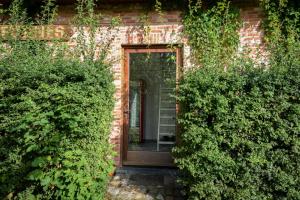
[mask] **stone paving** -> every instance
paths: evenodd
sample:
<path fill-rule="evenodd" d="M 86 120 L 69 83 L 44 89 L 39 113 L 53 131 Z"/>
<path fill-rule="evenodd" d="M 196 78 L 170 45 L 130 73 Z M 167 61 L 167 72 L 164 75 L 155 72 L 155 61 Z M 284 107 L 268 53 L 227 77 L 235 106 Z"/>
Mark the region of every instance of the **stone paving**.
<path fill-rule="evenodd" d="M 111 179 L 107 192 L 107 196 L 106 200 L 182 200 L 187 199 L 184 197 L 184 193 L 181 186 L 176 182 L 176 178 L 178 173 L 176 169 L 156 168 L 140 168 L 128 167 L 126 168 L 122 168 L 117 170 L 115 175 Z"/>

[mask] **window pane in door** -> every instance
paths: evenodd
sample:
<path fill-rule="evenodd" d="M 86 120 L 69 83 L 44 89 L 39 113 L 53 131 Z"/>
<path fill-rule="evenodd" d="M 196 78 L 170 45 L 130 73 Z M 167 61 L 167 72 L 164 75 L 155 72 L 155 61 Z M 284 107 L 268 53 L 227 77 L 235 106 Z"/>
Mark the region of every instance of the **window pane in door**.
<path fill-rule="evenodd" d="M 129 76 L 129 110 L 128 151 L 170 151 L 175 142 L 176 124 L 176 102 L 174 96 L 176 77 L 176 52 L 156 52 L 154 53 L 129 53 L 129 65 L 130 69 Z"/>

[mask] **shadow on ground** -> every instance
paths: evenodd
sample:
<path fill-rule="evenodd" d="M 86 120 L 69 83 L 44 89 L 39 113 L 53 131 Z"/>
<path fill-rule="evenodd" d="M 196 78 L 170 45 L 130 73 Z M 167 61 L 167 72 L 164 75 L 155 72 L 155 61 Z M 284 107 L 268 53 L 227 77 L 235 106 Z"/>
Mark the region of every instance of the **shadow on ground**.
<path fill-rule="evenodd" d="M 128 167 L 124 167 L 116 170 L 116 174 L 112 177 L 107 192 L 107 200 L 183 200 L 185 199 L 183 190 L 181 186 L 175 181 L 178 176 L 178 170 L 174 169 L 166 168 L 146 168 Z"/>

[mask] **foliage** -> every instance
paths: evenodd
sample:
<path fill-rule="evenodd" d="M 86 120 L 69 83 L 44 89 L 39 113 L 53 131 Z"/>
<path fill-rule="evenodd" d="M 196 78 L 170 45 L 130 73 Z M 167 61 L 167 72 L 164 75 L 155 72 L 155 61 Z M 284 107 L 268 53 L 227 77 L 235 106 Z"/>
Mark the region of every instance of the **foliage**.
<path fill-rule="evenodd" d="M 184 174 L 183 179 L 184 185 L 188 186 L 190 199 L 300 199 L 299 187 L 300 180 L 298 175 L 300 171 L 300 139 L 299 135 L 300 127 L 300 86 L 300 63 L 298 58 L 298 62 L 286 67 L 284 71 L 274 68 L 267 70 L 252 67 L 246 68 L 231 68 L 226 72 L 213 70 L 209 68 L 188 72 L 180 86 L 178 99 L 182 106 L 182 114 L 179 121 L 183 128 L 181 145 L 174 150 L 177 164 Z"/>
<path fill-rule="evenodd" d="M 113 78 L 108 65 L 104 63 L 104 59 L 98 59 L 87 53 L 91 51 L 89 45 L 81 46 L 81 51 L 66 51 L 69 49 L 58 41 L 42 41 L 23 37 L 22 32 L 30 31 L 34 24 L 51 24 L 53 19 L 56 8 L 51 0 L 44 1 L 41 13 L 41 18 L 34 22 L 28 19 L 25 11 L 21 9 L 22 0 L 14 0 L 9 9 L 10 18 L 7 23 L 11 25 L 13 32 L 1 42 L 0 85 L 0 160 L 0 198 L 25 199 L 102 199 L 105 191 L 109 173 L 112 171 L 114 154 L 109 143 L 109 136 L 112 117 L 112 110 L 114 105 L 113 96 L 114 91 Z M 91 24 L 80 24 L 88 29 L 81 29 L 94 37 L 87 38 L 91 41 L 85 44 L 91 44 L 97 35 L 86 31 L 94 31 Z M 82 1 L 77 5 L 86 6 L 87 1 Z M 84 18 L 90 17 L 85 13 Z M 94 46 L 102 44 L 93 44 Z"/>
<path fill-rule="evenodd" d="M 261 0 L 261 6 L 264 10 L 266 14 L 265 22 L 264 27 L 266 31 L 266 35 L 265 39 L 268 49 L 270 53 L 270 61 L 271 65 L 280 65 L 284 66 L 288 62 L 292 61 L 297 60 L 300 54 L 300 3 L 295 0 L 272 0 L 274 1 L 266 0 Z"/>
<path fill-rule="evenodd" d="M 222 43 L 214 45 L 215 38 L 214 33 L 203 34 L 205 30 L 217 30 L 212 32 L 218 32 L 220 25 L 215 23 L 214 16 L 220 16 L 214 11 L 215 7 L 207 10 L 207 14 L 196 14 L 191 19 L 185 31 L 188 35 L 194 54 L 194 58 L 200 67 L 192 69 L 186 73 L 179 86 L 177 99 L 181 105 L 181 113 L 178 120 L 182 130 L 180 137 L 180 144 L 173 150 L 175 161 L 182 172 L 181 182 L 185 185 L 190 199 L 299 199 L 300 145 L 300 124 L 300 97 L 300 75 L 299 10 L 286 0 L 276 1 L 262 0 L 260 5 L 264 8 L 266 15 L 266 21 L 264 25 L 266 32 L 266 41 L 269 58 L 268 66 L 260 66 L 244 58 L 236 59 L 234 53 L 237 36 L 237 32 L 231 31 L 228 36 L 233 48 L 223 49 Z M 198 10 L 199 4 L 190 7 L 186 19 L 190 19 L 190 15 Z M 212 17 L 203 21 L 203 17 L 211 13 Z M 220 54 L 225 56 L 224 62 Z M 198 23 L 202 20 L 203 24 Z"/>
<path fill-rule="evenodd" d="M 193 52 L 194 61 L 199 65 L 204 66 L 221 67 L 228 66 L 235 56 L 239 39 L 237 31 L 240 26 L 239 16 L 237 10 L 230 6 L 230 1 L 223 0 L 217 2 L 209 8 L 205 8 L 202 1 L 197 1 L 193 3 L 190 0 L 189 8 L 184 18 L 184 22 L 185 28 L 184 32 L 187 36 Z"/>
<path fill-rule="evenodd" d="M 77 61 L 65 60 L 57 58 L 49 59 L 50 55 L 44 53 L 35 55 L 25 48 L 23 44 L 21 49 L 27 53 L 15 52 L 7 58 L 2 59 L 1 66 L 1 130 L 1 172 L 1 186 L 2 192 L 13 191 L 21 192 L 27 187 L 32 186 L 37 197 L 61 198 L 65 199 L 72 198 L 85 199 L 94 198 L 103 195 L 103 189 L 112 166 L 111 158 L 112 154 L 108 139 L 109 130 L 111 119 L 113 85 L 110 73 L 102 63 L 82 63 Z"/>

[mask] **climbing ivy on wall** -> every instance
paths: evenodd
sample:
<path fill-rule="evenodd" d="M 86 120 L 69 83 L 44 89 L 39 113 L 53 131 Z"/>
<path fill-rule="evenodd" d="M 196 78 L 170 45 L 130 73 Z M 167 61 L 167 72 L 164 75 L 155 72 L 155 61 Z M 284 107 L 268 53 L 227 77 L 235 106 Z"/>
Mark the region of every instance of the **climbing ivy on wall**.
<path fill-rule="evenodd" d="M 263 9 L 265 13 L 264 29 L 266 33 L 265 40 L 270 56 L 269 58 L 272 66 L 276 65 L 280 65 L 284 66 L 286 62 L 295 62 L 299 61 L 300 49 L 300 2 L 296 0 L 260 0 L 260 5 Z"/>
<path fill-rule="evenodd" d="M 232 5 L 231 1 L 227 0 L 219 0 L 214 2 L 198 0 L 190 0 L 186 1 L 179 1 L 171 2 L 176 5 L 180 5 L 180 8 L 183 12 L 183 19 L 184 31 L 181 38 L 182 39 L 186 37 L 188 39 L 188 43 L 191 47 L 191 57 L 194 64 L 207 67 L 212 67 L 223 70 L 233 62 L 238 57 L 237 51 L 239 43 L 239 39 L 238 30 L 241 26 L 241 22 L 239 19 L 239 10 Z M 163 16 L 163 11 L 166 11 L 168 3 L 165 1 L 156 0 L 154 6 L 155 11 L 159 13 Z"/>
<path fill-rule="evenodd" d="M 215 67 L 216 69 L 220 67 L 224 69 L 224 66 L 228 66 L 234 59 L 236 55 L 239 42 L 238 30 L 241 24 L 239 20 L 239 15 L 238 10 L 234 9 L 230 1 L 224 0 L 220 1 L 217 1 L 211 5 L 205 5 L 206 2 L 198 1 L 189 1 L 188 9 L 185 14 L 183 22 L 184 24 L 184 34 L 188 37 L 188 42 L 192 49 L 192 55 L 195 63 L 204 67 Z"/>

